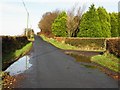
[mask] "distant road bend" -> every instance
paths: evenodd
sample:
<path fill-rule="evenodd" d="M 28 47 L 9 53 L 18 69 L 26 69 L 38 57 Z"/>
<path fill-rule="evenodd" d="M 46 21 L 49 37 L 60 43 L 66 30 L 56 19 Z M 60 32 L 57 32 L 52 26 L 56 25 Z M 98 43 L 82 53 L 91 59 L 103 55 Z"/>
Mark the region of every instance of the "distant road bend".
<path fill-rule="evenodd" d="M 87 68 L 74 61 L 76 60 L 72 57 L 64 54 L 61 50 L 46 42 L 40 37 L 39 36 L 35 36 L 35 40 L 33 45 L 32 56 L 30 60 L 30 62 L 32 65 L 32 67 L 24 72 L 23 74 L 26 75 L 25 79 L 17 83 L 16 88 L 118 88 L 118 82 L 105 74 L 101 72 L 97 69 L 93 69 Z"/>

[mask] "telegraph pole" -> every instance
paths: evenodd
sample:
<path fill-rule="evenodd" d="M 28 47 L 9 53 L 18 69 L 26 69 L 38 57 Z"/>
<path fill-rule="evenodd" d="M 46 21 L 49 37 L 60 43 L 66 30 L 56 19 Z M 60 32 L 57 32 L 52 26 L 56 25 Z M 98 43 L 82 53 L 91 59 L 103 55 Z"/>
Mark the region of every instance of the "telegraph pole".
<path fill-rule="evenodd" d="M 29 13 L 23 0 L 22 1 L 22 2 L 27 14 L 27 23 L 26 27 L 28 27 L 26 29 L 28 30 L 29 18 Z M 26 34 L 27 36 L 27 31 Z"/>
<path fill-rule="evenodd" d="M 29 18 L 29 13 L 26 8 L 27 16 L 27 28 L 28 30 Z"/>
<path fill-rule="evenodd" d="M 26 28 L 28 32 L 28 30 L 29 18 L 29 13 L 23 0 L 22 1 L 23 5 L 27 13 L 27 28 Z M 27 68 L 27 55 L 26 57 L 26 70 Z M 27 32 L 25 32 L 25 33 L 27 37 Z"/>

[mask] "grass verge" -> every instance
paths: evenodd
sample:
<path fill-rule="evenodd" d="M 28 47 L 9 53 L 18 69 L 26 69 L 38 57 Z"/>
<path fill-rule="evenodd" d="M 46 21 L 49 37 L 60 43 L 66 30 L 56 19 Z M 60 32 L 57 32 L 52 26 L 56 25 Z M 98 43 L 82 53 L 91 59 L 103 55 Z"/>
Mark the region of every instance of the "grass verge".
<path fill-rule="evenodd" d="M 70 50 L 78 50 L 78 48 L 74 46 L 71 46 L 71 45 L 59 42 L 52 38 L 48 38 L 43 35 L 39 35 L 43 38 L 42 39 L 48 42 L 61 49 Z"/>
<path fill-rule="evenodd" d="M 29 52 L 32 46 L 32 42 L 29 43 L 21 49 L 20 50 L 16 50 L 14 54 L 15 54 L 15 58 L 25 55 L 28 51 Z"/>
<path fill-rule="evenodd" d="M 96 63 L 102 66 L 106 67 L 111 70 L 116 72 L 120 73 L 119 69 L 120 63 L 120 58 L 118 58 L 112 54 L 106 54 L 106 53 L 102 55 L 97 55 L 92 57 L 91 60 L 91 61 Z"/>

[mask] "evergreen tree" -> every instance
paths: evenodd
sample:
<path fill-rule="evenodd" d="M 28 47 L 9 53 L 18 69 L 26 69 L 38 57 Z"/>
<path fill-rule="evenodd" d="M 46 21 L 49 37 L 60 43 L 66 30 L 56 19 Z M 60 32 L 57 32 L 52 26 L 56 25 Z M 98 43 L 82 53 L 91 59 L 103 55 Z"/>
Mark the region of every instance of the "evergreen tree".
<path fill-rule="evenodd" d="M 66 31 L 66 27 L 67 15 L 65 11 L 63 11 L 63 13 L 62 11 L 54 21 L 52 25 L 52 32 L 55 36 L 62 37 L 66 37 L 67 35 Z"/>
<path fill-rule="evenodd" d="M 111 30 L 110 32 L 111 28 L 110 21 L 110 17 L 106 10 L 102 7 L 99 7 L 97 10 L 99 18 L 101 24 L 101 28 L 102 32 L 101 30 L 102 34 L 102 37 L 111 37 Z"/>
<path fill-rule="evenodd" d="M 80 37 L 102 37 L 103 36 L 101 30 L 101 26 L 100 21 L 98 15 L 98 14 L 94 5 L 95 4 L 91 5 L 92 6 L 88 9 L 90 10 L 88 11 L 83 15 L 80 26 L 80 30 L 77 36 Z"/>
<path fill-rule="evenodd" d="M 114 37 L 118 37 L 119 36 L 118 27 L 118 14 L 116 13 L 112 13 L 110 14 L 111 24 L 111 36 Z"/>

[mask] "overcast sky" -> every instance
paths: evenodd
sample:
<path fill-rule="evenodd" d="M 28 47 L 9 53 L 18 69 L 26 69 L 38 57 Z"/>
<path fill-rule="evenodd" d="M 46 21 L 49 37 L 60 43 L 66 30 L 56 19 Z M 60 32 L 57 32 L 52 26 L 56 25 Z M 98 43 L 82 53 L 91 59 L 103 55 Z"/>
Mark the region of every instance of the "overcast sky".
<path fill-rule="evenodd" d="M 30 15 L 29 22 L 29 27 L 33 28 L 35 32 L 36 32 L 40 31 L 38 27 L 38 23 L 40 20 L 42 16 L 45 12 L 48 12 L 53 11 L 57 9 L 62 10 L 69 10 L 74 4 L 78 4 L 78 6 L 84 5 L 86 6 L 86 10 L 88 10 L 89 6 L 93 3 L 95 4 L 96 8 L 100 6 L 103 6 L 109 12 L 118 12 L 118 3 L 120 0 L 24 0 L 25 3 L 27 8 Z M 24 32 L 24 28 L 26 28 L 26 24 L 27 14 L 23 5 L 22 0 L 1 0 L 0 3 L 0 35 L 20 35 Z"/>

